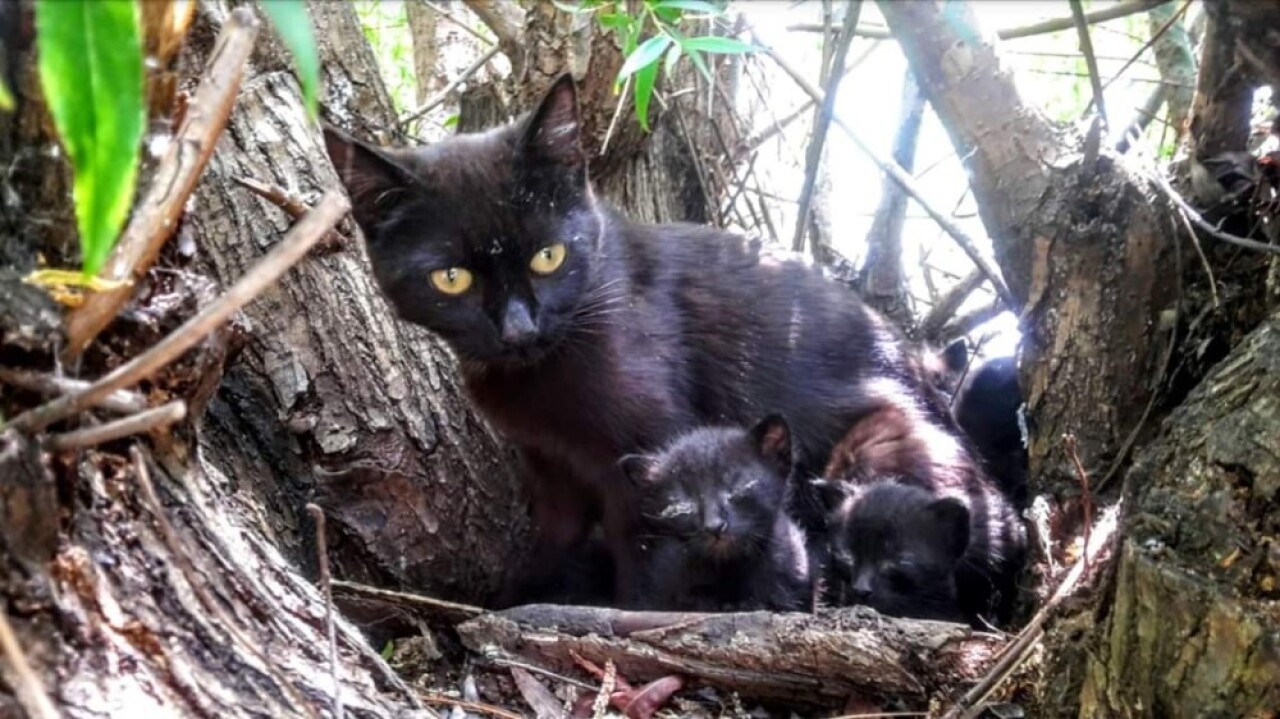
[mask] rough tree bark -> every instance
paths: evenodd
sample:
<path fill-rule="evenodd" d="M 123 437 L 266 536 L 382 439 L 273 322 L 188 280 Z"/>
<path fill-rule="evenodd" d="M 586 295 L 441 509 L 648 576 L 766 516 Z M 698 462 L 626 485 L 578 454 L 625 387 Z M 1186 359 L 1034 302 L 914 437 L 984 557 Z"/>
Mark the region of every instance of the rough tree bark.
<path fill-rule="evenodd" d="M 479 601 L 495 589 L 523 523 L 524 512 L 507 453 L 465 401 L 447 350 L 425 331 L 397 321 L 374 287 L 355 228 L 348 224 L 346 245 L 303 265 L 246 312 L 245 343 L 212 404 L 203 442 L 209 461 L 256 492 L 277 517 L 271 532 L 287 547 L 307 550 L 311 524 L 300 511 L 304 501 L 316 501 L 328 515 L 334 573 L 349 579 L 407 586 L 453 599 Z M 268 239 L 258 228 L 288 226 L 289 215 L 235 183 L 245 177 L 305 195 L 340 185 L 298 102 L 297 87 L 282 46 L 271 42 L 256 55 L 227 132 L 198 191 L 190 223 L 201 249 L 196 265 L 225 285 L 257 257 Z M 393 126 L 394 119 L 370 51 L 349 3 L 310 3 L 325 73 L 325 114 L 331 122 L 366 136 Z M 194 58 L 212 48 L 198 31 L 189 44 Z M 294 557 L 309 565 L 314 553 L 301 550 Z M 221 6 L 209 3 L 205 19 Z"/>

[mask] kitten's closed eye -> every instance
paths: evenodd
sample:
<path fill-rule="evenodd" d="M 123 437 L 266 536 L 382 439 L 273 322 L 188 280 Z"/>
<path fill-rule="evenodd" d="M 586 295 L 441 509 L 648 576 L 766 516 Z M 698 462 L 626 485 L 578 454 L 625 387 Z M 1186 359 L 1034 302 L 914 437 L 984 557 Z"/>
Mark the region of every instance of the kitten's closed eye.
<path fill-rule="evenodd" d="M 465 293 L 471 286 L 473 282 L 473 275 L 468 269 L 457 267 L 451 267 L 435 270 L 430 273 L 430 281 L 436 289 L 445 295 L 456 296 Z"/>
<path fill-rule="evenodd" d="M 530 263 L 530 268 L 536 275 L 550 275 L 561 267 L 567 255 L 567 247 L 562 243 L 555 243 L 542 248 L 535 253 Z"/>

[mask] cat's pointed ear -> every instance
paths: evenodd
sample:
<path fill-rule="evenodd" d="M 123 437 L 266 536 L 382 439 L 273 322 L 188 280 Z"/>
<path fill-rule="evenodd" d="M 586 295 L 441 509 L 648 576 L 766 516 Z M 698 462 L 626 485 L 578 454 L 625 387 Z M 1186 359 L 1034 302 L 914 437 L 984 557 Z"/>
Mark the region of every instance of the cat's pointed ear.
<path fill-rule="evenodd" d="M 856 487 L 844 481 L 822 478 L 810 480 L 810 484 L 822 507 L 829 513 L 842 507 L 847 499 L 856 496 Z"/>
<path fill-rule="evenodd" d="M 579 173 L 585 180 L 586 158 L 581 145 L 581 128 L 576 89 L 571 75 L 565 74 L 555 81 L 527 122 L 522 141 L 523 151 L 527 159 L 540 163 L 546 163 Z"/>
<path fill-rule="evenodd" d="M 779 414 L 771 414 L 762 419 L 748 432 L 752 445 L 763 460 L 778 471 L 781 476 L 786 477 L 790 475 L 793 464 L 792 435 L 787 421 Z"/>
<path fill-rule="evenodd" d="M 333 127 L 325 126 L 323 130 L 326 149 L 337 173 L 351 200 L 353 216 L 368 240 L 373 241 L 377 223 L 386 216 L 386 212 L 407 196 L 409 189 L 416 181 L 407 171 L 382 151 L 353 138 Z"/>
<path fill-rule="evenodd" d="M 651 460 L 648 456 L 639 454 L 631 454 L 620 457 L 618 463 L 624 474 L 633 485 L 640 486 L 650 479 Z"/>
<path fill-rule="evenodd" d="M 929 525 L 944 547 L 957 559 L 963 555 L 969 543 L 970 535 L 970 517 L 968 507 L 958 499 L 951 497 L 935 499 L 923 509 Z"/>

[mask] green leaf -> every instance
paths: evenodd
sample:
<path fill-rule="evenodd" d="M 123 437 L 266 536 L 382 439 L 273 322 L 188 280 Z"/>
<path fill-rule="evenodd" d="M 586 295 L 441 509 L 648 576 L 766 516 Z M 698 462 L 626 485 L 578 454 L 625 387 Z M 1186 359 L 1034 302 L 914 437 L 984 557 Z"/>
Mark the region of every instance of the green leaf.
<path fill-rule="evenodd" d="M 677 40 L 666 53 L 665 66 L 665 74 L 669 77 L 674 73 L 682 53 L 681 46 Z"/>
<path fill-rule="evenodd" d="M 705 0 L 659 0 L 650 4 L 650 8 L 654 10 L 669 9 L 675 9 L 693 12 L 710 14 L 715 15 L 721 14 L 722 10 L 712 3 Z"/>
<path fill-rule="evenodd" d="M 625 28 L 631 21 L 631 17 L 623 13 L 605 13 L 598 16 L 597 20 L 601 26 L 609 29 L 618 30 Z"/>
<path fill-rule="evenodd" d="M 660 34 L 652 37 L 639 45 L 626 59 L 618 75 L 620 80 L 625 78 L 652 64 L 656 65 L 657 61 L 673 40 L 666 35 Z"/>
<path fill-rule="evenodd" d="M 712 81 L 711 73 L 702 56 L 701 52 L 691 49 L 686 45 L 682 45 L 682 49 L 686 52 L 697 69 L 708 82 Z"/>
<path fill-rule="evenodd" d="M 758 52 L 760 48 L 733 38 L 712 36 L 683 39 L 681 43 L 685 52 L 699 51 L 717 54 L 744 54 Z"/>
<path fill-rule="evenodd" d="M 297 67 L 307 111 L 313 120 L 317 115 L 317 99 L 320 80 L 319 70 L 320 65 L 311 22 L 302 0 L 261 0 L 261 6 L 271 20 L 281 38 L 292 54 Z"/>
<path fill-rule="evenodd" d="M 11 112 L 15 106 L 15 102 L 7 83 L 0 77 L 0 111 Z"/>
<path fill-rule="evenodd" d="M 656 57 L 653 62 L 636 72 L 635 77 L 635 108 L 637 119 L 643 130 L 649 132 L 648 110 L 659 67 Z"/>
<path fill-rule="evenodd" d="M 36 3 L 36 24 L 40 82 L 52 119 L 74 169 L 73 190 L 85 277 L 96 275 L 114 246 L 133 200 L 138 168 L 138 151 L 145 124 L 143 59 L 138 5 L 132 0 L 42 0 Z"/>
<path fill-rule="evenodd" d="M 453 114 L 446 118 L 442 124 L 445 129 L 452 129 L 457 127 L 460 118 L 459 114 Z"/>
<path fill-rule="evenodd" d="M 385 661 L 389 661 L 393 655 L 394 649 L 394 641 L 388 640 L 385 644 L 380 653 L 381 658 Z"/>

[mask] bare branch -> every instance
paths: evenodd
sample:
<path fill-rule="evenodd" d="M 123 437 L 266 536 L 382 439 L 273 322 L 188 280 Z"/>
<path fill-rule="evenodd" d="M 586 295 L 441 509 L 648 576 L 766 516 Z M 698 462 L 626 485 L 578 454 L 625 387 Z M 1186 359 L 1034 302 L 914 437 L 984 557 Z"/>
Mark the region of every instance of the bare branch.
<path fill-rule="evenodd" d="M 349 202 L 339 193 L 332 191 L 325 194 L 316 208 L 290 230 L 280 243 L 219 298 L 146 352 L 118 367 L 82 391 L 64 396 L 19 415 L 11 420 L 10 426 L 29 432 L 39 431 L 50 424 L 89 407 L 98 405 L 102 399 L 117 390 L 133 384 L 173 361 L 230 318 L 232 314 L 254 299 L 304 256 L 310 249 L 349 210 Z"/>
<path fill-rule="evenodd" d="M 254 45 L 258 30 L 257 20 L 248 8 L 237 8 L 225 23 L 193 99 L 186 111 L 183 123 L 173 138 L 153 177 L 145 197 L 139 205 L 101 273 L 101 278 L 121 282 L 142 277 L 158 255 L 161 248 L 176 228 L 187 202 L 212 154 L 233 108 L 245 66 Z M 114 319 L 133 293 L 131 284 L 120 288 L 91 294 L 85 303 L 70 314 L 67 321 L 68 346 L 66 352 L 69 357 L 75 357 Z"/>
<path fill-rule="evenodd" d="M 132 435 L 144 433 L 179 422 L 186 417 L 186 404 L 180 399 L 133 415 L 86 429 L 51 436 L 48 441 L 48 448 L 58 451 L 83 449 Z"/>
<path fill-rule="evenodd" d="M 1233 245 L 1257 251 L 1273 254 L 1280 254 L 1280 245 L 1271 245 L 1230 234 L 1220 230 L 1202 217 L 1199 212 L 1184 199 L 1169 183 L 1160 173 L 1153 173 L 1154 180 L 1159 188 L 1186 216 L 1194 225 L 1210 236 Z"/>
<path fill-rule="evenodd" d="M 0 650 L 9 670 L 4 675 L 7 683 L 13 690 L 18 704 L 34 719 L 56 719 L 61 716 L 52 703 L 44 686 L 32 668 L 10 624 L 6 610 L 0 610 Z"/>
<path fill-rule="evenodd" d="M 411 123 L 442 104 L 463 84 L 498 54 L 501 48 L 494 46 L 481 55 L 474 63 L 463 71 L 438 93 L 399 122 L 401 128 L 407 127 Z"/>
<path fill-rule="evenodd" d="M 841 31 L 836 40 L 836 47 L 832 59 L 832 67 L 841 69 L 830 73 L 823 100 L 819 102 L 817 97 L 813 98 L 820 108 L 815 118 L 810 143 L 806 151 L 806 166 L 805 177 L 797 212 L 797 223 L 792 248 L 794 252 L 802 252 L 805 244 L 805 236 L 817 176 L 823 155 L 823 148 L 830 125 L 839 84 L 844 76 L 843 68 L 853 37 L 853 31 L 861 14 L 862 0 L 856 0 L 847 7 Z"/>
<path fill-rule="evenodd" d="M 478 31 L 469 24 L 438 4 L 429 0 L 420 0 L 426 5 L 431 8 L 439 15 L 449 20 L 461 28 L 486 45 L 493 45 L 493 41 Z"/>
<path fill-rule="evenodd" d="M 985 280 L 985 275 L 976 268 L 946 293 L 939 298 L 929 313 L 921 323 L 920 328 L 920 333 L 923 338 L 933 341 L 949 320 L 953 318 L 958 309 Z"/>
<path fill-rule="evenodd" d="M 464 0 L 466 6 L 487 26 L 492 30 L 499 41 L 500 46 L 513 49 L 521 45 L 521 31 L 524 26 L 525 12 L 511 0 Z"/>
<path fill-rule="evenodd" d="M 325 602 L 325 614 L 330 668 L 334 684 L 332 700 L 332 709 L 335 719 L 344 719 L 344 708 L 341 696 L 341 684 L 338 672 L 338 665 L 336 631 L 333 613 L 332 588 L 328 553 L 326 541 L 326 524 L 324 512 L 318 505 L 308 502 L 305 507 L 315 523 L 316 548 L 320 587 Z"/>
<path fill-rule="evenodd" d="M 91 385 L 87 381 L 41 374 L 0 367 L 0 381 L 29 391 L 51 396 L 82 391 Z M 124 390 L 118 390 L 103 398 L 99 406 L 111 412 L 128 415 L 145 411 L 149 408 L 146 398 L 135 392 Z"/>
<path fill-rule="evenodd" d="M 1085 59 L 1093 92 L 1093 102 L 1097 107 L 1100 116 L 1104 125 L 1109 127 L 1108 116 L 1105 105 L 1104 88 L 1102 83 L 1094 50 L 1081 0 L 1069 0 L 1079 39 L 1079 45 Z"/>

